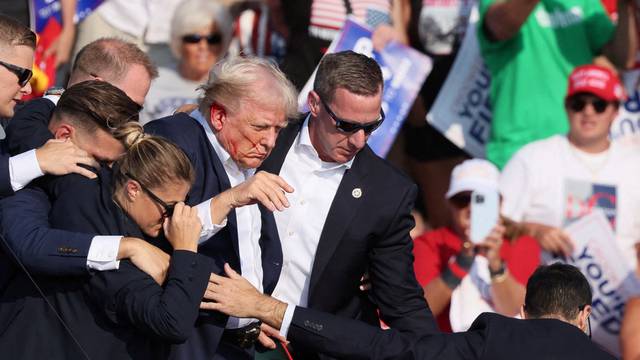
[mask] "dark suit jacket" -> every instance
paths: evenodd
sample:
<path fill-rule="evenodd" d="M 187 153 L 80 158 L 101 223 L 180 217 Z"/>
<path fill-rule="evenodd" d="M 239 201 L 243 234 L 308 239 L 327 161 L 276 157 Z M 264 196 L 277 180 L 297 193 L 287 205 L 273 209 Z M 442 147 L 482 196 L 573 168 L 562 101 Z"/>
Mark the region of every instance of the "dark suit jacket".
<path fill-rule="evenodd" d="M 312 310 L 297 307 L 288 334 L 288 338 L 318 352 L 324 352 L 336 357 L 350 359 L 383 359 L 424 360 L 434 359 L 443 360 L 455 359 L 484 360 L 607 360 L 616 358 L 601 349 L 576 327 L 570 324 L 554 319 L 521 320 L 507 317 L 492 313 L 483 313 L 474 322 L 468 332 L 451 334 L 437 334 L 418 337 L 392 329 L 386 331 L 376 327 Z"/>
<path fill-rule="evenodd" d="M 27 267 L 46 274 L 71 275 L 86 274 L 86 259 L 91 238 L 97 234 L 62 233 L 50 229 L 46 220 L 49 209 L 47 195 L 35 190 L 29 193 L 23 190 L 6 203 L 1 203 L 3 231 Z M 151 122 L 144 127 L 146 131 L 172 140 L 187 154 L 196 172 L 196 180 L 189 193 L 187 203 L 195 205 L 216 195 L 230 187 L 228 178 L 201 125 L 186 114 L 179 114 Z M 174 358 L 209 358 L 215 353 L 228 317 L 216 312 L 202 312 L 196 323 L 196 329 L 186 343 L 174 349 Z M 263 277 L 263 288 L 269 294 L 274 288 L 280 273 L 282 261 L 282 253 L 273 214 L 261 207 L 262 225 L 260 244 L 262 251 Z M 213 260 L 212 272 L 222 273 L 225 261 L 240 272 L 240 265 L 235 212 L 231 212 L 226 227 L 199 248 L 199 252 Z M 34 145 L 29 134 L 36 133 L 43 142 L 53 106 L 50 101 L 43 99 L 33 103 L 29 117 L 25 116 L 23 120 L 29 122 L 30 126 L 18 126 L 19 119 L 13 118 L 13 128 L 8 131 L 11 137 L 22 140 L 11 143 L 17 152 Z"/>
<path fill-rule="evenodd" d="M 410 213 L 416 194 L 416 186 L 386 162 L 377 156 L 367 146 L 356 155 L 352 166 L 344 175 L 330 208 L 320 238 L 310 279 L 308 307 L 349 318 L 362 320 L 372 324 L 378 324 L 377 307 L 380 311 L 381 318 L 391 327 L 417 336 L 438 331 L 421 289 L 415 278 L 413 267 L 412 241 L 408 234 L 414 223 Z M 300 130 L 302 122 L 289 125 L 279 136 L 275 148 L 270 156 L 263 164 L 262 169 L 278 175 L 288 152 Z M 360 279 L 365 271 L 369 273 L 372 289 L 368 294 L 359 290 Z M 358 198 L 351 195 L 354 188 L 361 188 L 362 195 Z M 302 349 L 293 342 L 293 348 L 298 354 Z M 311 355 L 306 353 L 302 358 L 308 359 Z"/>
<path fill-rule="evenodd" d="M 40 276 L 35 278 L 46 297 L 69 328 L 70 335 L 47 303 L 34 288 L 25 274 L 20 272 L 8 288 L 2 299 L 2 311 L 9 320 L 0 327 L 0 352 L 11 359 L 81 359 L 84 351 L 90 359 L 168 358 L 171 343 L 184 342 L 191 333 L 199 311 L 199 305 L 208 282 L 211 264 L 206 256 L 187 251 L 174 251 L 171 255 L 171 262 L 166 281 L 161 287 L 149 276 L 127 261 L 122 261 L 119 270 L 92 273 L 86 276 L 69 278 Z M 110 169 L 103 166 L 96 181 L 75 174 L 42 180 L 53 201 L 50 225 L 72 231 L 93 231 L 105 234 L 142 237 L 139 227 L 112 201 Z M 154 239 L 155 244 L 171 253 L 169 244 L 160 239 Z"/>

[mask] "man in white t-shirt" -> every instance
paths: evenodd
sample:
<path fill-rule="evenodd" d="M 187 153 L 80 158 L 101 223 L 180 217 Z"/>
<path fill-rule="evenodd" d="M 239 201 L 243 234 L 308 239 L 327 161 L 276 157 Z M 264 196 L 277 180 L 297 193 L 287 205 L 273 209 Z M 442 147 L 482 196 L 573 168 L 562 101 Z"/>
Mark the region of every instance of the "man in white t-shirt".
<path fill-rule="evenodd" d="M 619 103 L 624 99 L 624 92 L 617 76 L 605 68 L 592 65 L 576 67 L 570 76 L 565 105 L 570 124 L 568 135 L 558 135 L 528 144 L 515 154 L 505 167 L 501 179 L 501 191 L 504 196 L 503 213 L 514 220 L 524 222 L 543 249 L 553 253 L 569 255 L 573 247 L 572 241 L 562 228 L 584 215 L 598 209 L 604 212 L 616 234 L 616 242 L 630 267 L 637 268 L 634 246 L 640 239 L 640 187 L 636 184 L 640 176 L 640 149 L 608 140 L 609 129 L 618 112 Z"/>

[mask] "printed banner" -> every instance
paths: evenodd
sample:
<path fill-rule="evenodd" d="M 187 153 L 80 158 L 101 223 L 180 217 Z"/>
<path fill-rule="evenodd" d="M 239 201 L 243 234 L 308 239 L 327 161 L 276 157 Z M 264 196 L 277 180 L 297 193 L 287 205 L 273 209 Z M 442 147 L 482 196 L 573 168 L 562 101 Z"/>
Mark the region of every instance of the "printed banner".
<path fill-rule="evenodd" d="M 586 215 L 590 214 L 595 209 L 599 209 L 606 216 L 613 231 L 616 229 L 617 203 L 617 190 L 615 185 L 601 184 L 594 183 L 587 181 L 571 179 L 565 179 L 564 184 L 565 204 L 564 219 L 563 224 L 566 226 Z"/>
<path fill-rule="evenodd" d="M 326 53 L 333 53 L 347 50 L 351 50 L 374 58 L 381 67 L 384 79 L 384 86 L 382 106 L 386 116 L 385 122 L 369 137 L 368 144 L 375 153 L 382 157 L 386 156 L 398 133 L 424 81 L 432 68 L 432 62 L 429 57 L 404 45 L 393 42 L 388 44 L 382 52 L 374 51 L 371 39 L 371 30 L 357 23 L 353 18 L 349 18 L 345 23 L 339 36 L 335 38 Z M 298 100 L 298 105 L 302 112 L 308 111 L 307 102 L 308 93 L 312 88 L 316 72 L 314 72 L 301 91 Z"/>
<path fill-rule="evenodd" d="M 640 296 L 640 280 L 636 277 L 634 272 L 623 259 L 618 246 L 612 246 L 616 240 L 608 220 L 599 209 L 569 225 L 566 230 L 576 246 L 573 254 L 564 261 L 578 267 L 588 280 L 591 286 L 593 293 L 591 320 L 592 339 L 615 355 L 620 357 L 619 336 L 625 303 L 631 297 Z"/>
<path fill-rule="evenodd" d="M 489 97 L 490 87 L 490 73 L 482 59 L 476 33 L 476 26 L 479 16 L 476 5 L 471 12 L 465 36 L 457 56 L 448 76 L 427 116 L 427 121 L 438 130 L 453 143 L 474 157 L 479 158 L 485 158 L 485 145 L 489 136 L 490 126 L 492 115 Z"/>
<path fill-rule="evenodd" d="M 61 7 L 60 0 L 31 0 L 30 8 L 33 9 L 32 26 L 38 36 L 38 42 L 35 54 L 34 75 L 32 82 L 33 92 L 30 96 L 35 97 L 41 96 L 44 91 L 55 84 L 55 79 L 56 71 L 54 64 L 56 59 L 52 56 L 45 59 L 44 54 L 46 51 L 57 38 L 62 30 Z M 76 23 L 82 20 L 101 4 L 103 0 L 77 0 L 76 13 L 73 21 Z"/>

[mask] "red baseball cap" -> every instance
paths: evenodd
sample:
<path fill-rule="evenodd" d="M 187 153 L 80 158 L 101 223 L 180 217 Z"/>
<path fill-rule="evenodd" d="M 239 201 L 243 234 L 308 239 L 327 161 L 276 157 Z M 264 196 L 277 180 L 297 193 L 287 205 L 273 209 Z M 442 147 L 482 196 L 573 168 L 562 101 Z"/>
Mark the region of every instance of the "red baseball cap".
<path fill-rule="evenodd" d="M 617 75 L 607 68 L 595 65 L 584 65 L 575 68 L 569 77 L 567 94 L 567 98 L 577 93 L 589 93 L 608 101 L 622 101 L 626 99 L 626 94 Z"/>

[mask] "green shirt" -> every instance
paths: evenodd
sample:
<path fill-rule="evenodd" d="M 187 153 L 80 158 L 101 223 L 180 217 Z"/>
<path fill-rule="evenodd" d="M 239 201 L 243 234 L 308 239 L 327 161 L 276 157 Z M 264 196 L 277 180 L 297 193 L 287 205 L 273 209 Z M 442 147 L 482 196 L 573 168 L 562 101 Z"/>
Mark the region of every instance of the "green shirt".
<path fill-rule="evenodd" d="M 568 132 L 568 121 L 563 104 L 566 93 L 568 76 L 574 67 L 592 62 L 612 36 L 615 29 L 599 0 L 540 0 L 517 34 L 507 41 L 493 42 L 487 38 L 480 21 L 478 31 L 481 52 L 492 76 L 491 93 L 493 117 L 490 138 L 486 148 L 487 158 L 501 168 L 520 147 L 532 141 Z M 480 0 L 481 20 L 495 0 Z"/>

